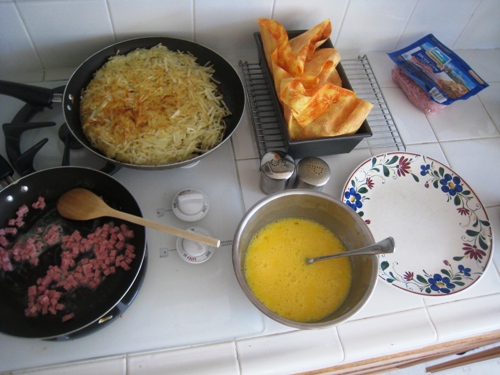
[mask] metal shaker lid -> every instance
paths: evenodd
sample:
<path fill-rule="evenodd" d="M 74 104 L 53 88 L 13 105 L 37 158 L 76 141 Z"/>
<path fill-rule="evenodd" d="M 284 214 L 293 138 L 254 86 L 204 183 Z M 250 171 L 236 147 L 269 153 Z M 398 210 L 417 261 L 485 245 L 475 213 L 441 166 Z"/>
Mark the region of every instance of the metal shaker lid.
<path fill-rule="evenodd" d="M 313 186 L 322 186 L 326 184 L 329 180 L 331 175 L 330 169 L 327 163 L 323 160 L 319 158 L 315 157 L 306 157 L 301 159 L 297 165 L 297 179 L 301 182 Z"/>
<path fill-rule="evenodd" d="M 286 155 L 282 153 L 278 152 L 267 152 L 264 156 L 261 161 L 261 172 L 266 176 L 274 180 L 288 180 L 293 174 L 295 169 L 295 165 L 292 159 Z"/>

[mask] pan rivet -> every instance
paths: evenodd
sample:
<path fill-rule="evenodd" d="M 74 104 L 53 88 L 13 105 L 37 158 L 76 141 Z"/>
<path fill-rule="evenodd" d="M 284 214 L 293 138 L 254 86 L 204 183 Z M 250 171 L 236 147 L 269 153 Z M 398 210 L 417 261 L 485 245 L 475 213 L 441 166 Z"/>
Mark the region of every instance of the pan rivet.
<path fill-rule="evenodd" d="M 14 198 L 10 195 L 9 194 L 6 198 L 7 201 L 10 202 L 14 201 Z"/>
<path fill-rule="evenodd" d="M 21 185 L 21 191 L 23 192 L 27 192 L 29 190 L 28 186 L 23 185 L 22 187 Z"/>

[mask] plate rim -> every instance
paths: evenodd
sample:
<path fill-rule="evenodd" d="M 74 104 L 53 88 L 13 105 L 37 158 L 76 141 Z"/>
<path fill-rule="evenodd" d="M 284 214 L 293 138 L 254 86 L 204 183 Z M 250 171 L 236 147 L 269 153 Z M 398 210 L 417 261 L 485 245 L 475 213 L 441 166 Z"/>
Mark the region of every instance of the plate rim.
<path fill-rule="evenodd" d="M 493 234 L 490 220 L 485 207 L 477 194 L 467 181 L 451 167 L 433 158 L 423 154 L 404 151 L 389 151 L 371 156 L 359 164 L 351 173 L 345 182 L 342 190 L 340 199 L 347 205 L 345 194 L 347 190 L 350 190 L 352 180 L 368 163 L 372 163 L 374 159 L 379 160 L 383 158 L 388 158 L 392 155 L 399 156 L 398 161 L 401 156 L 413 158 L 419 158 L 428 165 L 434 163 L 443 168 L 443 172 L 447 172 L 459 178 L 462 184 L 466 186 L 472 196 L 477 202 L 479 207 L 476 211 L 480 212 L 484 215 L 482 221 L 488 223 L 488 227 L 486 231 L 488 235 L 488 250 L 487 255 L 483 258 L 484 264 L 481 273 L 477 275 L 470 283 L 445 293 L 440 291 L 427 292 L 426 288 L 414 290 L 409 289 L 393 281 L 389 282 L 386 278 L 381 275 L 381 270 L 382 264 L 380 255 L 379 257 L 378 278 L 390 285 L 401 291 L 425 297 L 438 297 L 454 295 L 469 289 L 480 279 L 488 269 L 492 261 L 494 248 L 493 245 Z M 406 173 L 415 175 L 415 171 Z M 383 175 L 387 178 L 391 177 Z"/>

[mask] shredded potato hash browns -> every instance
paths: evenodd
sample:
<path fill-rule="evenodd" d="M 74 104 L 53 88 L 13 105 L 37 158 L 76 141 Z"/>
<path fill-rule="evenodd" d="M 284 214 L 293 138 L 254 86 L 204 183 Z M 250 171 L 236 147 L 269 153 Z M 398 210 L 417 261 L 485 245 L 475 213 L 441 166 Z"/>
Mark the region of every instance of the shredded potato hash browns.
<path fill-rule="evenodd" d="M 196 57 L 188 53 L 171 51 L 165 46 L 159 45 L 149 49 L 138 49 L 127 54 L 114 56 L 99 70 L 82 94 L 81 103 L 81 120 L 84 133 L 92 145 L 108 157 L 118 161 L 140 165 L 155 165 L 175 163 L 191 159 L 211 149 L 221 142 L 225 129 L 224 117 L 230 114 L 212 77 L 214 70 L 211 66 L 201 66 L 196 63 Z"/>

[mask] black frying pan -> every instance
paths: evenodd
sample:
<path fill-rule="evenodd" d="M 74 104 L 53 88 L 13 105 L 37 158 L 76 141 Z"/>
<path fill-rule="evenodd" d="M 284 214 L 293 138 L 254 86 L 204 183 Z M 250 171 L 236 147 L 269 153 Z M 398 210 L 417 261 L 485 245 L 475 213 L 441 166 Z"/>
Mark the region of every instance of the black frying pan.
<path fill-rule="evenodd" d="M 25 317 L 25 312 L 28 286 L 34 284 L 37 278 L 44 275 L 49 266 L 60 263 L 60 247 L 56 245 L 51 247 L 39 257 L 39 265 L 35 267 L 28 264 L 16 264 L 13 271 L 6 272 L 0 269 L 0 332 L 19 337 L 51 339 L 81 331 L 98 322 L 120 303 L 138 277 L 139 272 L 145 267 L 146 240 L 144 227 L 126 223 L 134 232 L 135 236 L 130 243 L 134 245 L 136 257 L 131 264 L 131 269 L 127 271 L 119 269 L 116 274 L 108 276 L 95 290 L 81 287 L 64 297 L 66 309 L 55 315 L 49 314 L 36 317 Z M 53 223 L 61 224 L 66 235 L 78 230 L 85 236 L 97 227 L 109 222 L 119 225 L 124 222 L 117 219 L 103 218 L 86 221 L 72 221 L 59 217 L 56 208 L 56 202 L 63 193 L 75 187 L 85 187 L 100 195 L 107 203 L 115 208 L 135 215 L 142 216 L 139 206 L 129 191 L 114 178 L 104 173 L 92 169 L 77 167 L 58 167 L 34 173 L 24 177 L 0 191 L 0 228 L 6 228 L 9 218 L 16 217 L 17 210 L 25 203 L 28 207 L 41 196 L 45 197 L 48 207 L 42 211 L 31 209 L 25 220 L 26 224 L 18 230 L 17 239 L 24 234 L 31 235 L 39 226 L 46 227 Z M 75 317 L 65 322 L 61 321 L 63 315 L 73 312 Z"/>
<path fill-rule="evenodd" d="M 240 121 L 244 110 L 245 96 L 242 82 L 234 68 L 223 58 L 213 51 L 196 43 L 185 40 L 165 37 L 144 37 L 120 42 L 105 48 L 88 58 L 73 74 L 69 80 L 62 98 L 64 115 L 68 126 L 75 137 L 90 151 L 112 163 L 128 167 L 146 169 L 161 169 L 174 168 L 194 163 L 217 149 L 230 138 Z M 213 78 L 220 83 L 219 90 L 222 94 L 225 102 L 231 113 L 225 120 L 227 126 L 222 142 L 217 146 L 207 152 L 187 161 L 161 165 L 138 165 L 116 161 L 105 156 L 99 151 L 92 147 L 82 131 L 80 119 L 80 101 L 81 93 L 93 77 L 95 72 L 107 62 L 110 57 L 119 54 L 125 54 L 138 48 L 150 48 L 161 44 L 174 51 L 188 52 L 197 57 L 197 63 L 201 65 L 208 63 L 213 66 L 215 71 Z M 0 81 L 0 93 L 11 95 L 32 104 L 45 105 L 51 105 L 53 98 L 52 90 L 40 88 L 27 96 L 23 89 L 25 85 L 8 82 Z"/>

